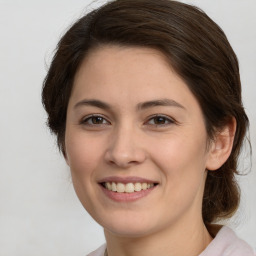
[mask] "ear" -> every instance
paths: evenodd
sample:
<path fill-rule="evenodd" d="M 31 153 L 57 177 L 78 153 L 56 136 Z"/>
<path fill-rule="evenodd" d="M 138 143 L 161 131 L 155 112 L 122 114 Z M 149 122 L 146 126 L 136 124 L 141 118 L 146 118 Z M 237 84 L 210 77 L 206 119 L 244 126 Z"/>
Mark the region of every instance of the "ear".
<path fill-rule="evenodd" d="M 215 137 L 210 146 L 210 148 L 208 154 L 208 158 L 206 164 L 206 169 L 209 170 L 216 170 L 220 168 L 227 160 L 231 153 L 236 130 L 236 120 L 233 116 L 230 120 L 220 131 L 216 132 Z"/>

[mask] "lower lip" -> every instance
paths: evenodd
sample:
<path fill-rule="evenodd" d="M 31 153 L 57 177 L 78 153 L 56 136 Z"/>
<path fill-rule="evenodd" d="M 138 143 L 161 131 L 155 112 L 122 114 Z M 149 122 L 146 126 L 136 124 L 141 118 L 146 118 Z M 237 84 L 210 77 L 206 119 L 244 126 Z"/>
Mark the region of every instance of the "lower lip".
<path fill-rule="evenodd" d="M 114 201 L 119 202 L 130 202 L 138 200 L 145 197 L 150 193 L 157 187 L 155 186 L 153 187 L 148 189 L 139 191 L 140 192 L 126 193 L 120 193 L 111 191 L 107 189 L 100 185 L 102 190 L 106 196 Z"/>

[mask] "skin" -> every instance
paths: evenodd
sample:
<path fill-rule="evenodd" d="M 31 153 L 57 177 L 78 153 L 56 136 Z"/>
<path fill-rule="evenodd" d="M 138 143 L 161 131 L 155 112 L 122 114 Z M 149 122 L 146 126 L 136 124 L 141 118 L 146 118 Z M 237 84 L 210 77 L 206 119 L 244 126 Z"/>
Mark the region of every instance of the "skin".
<path fill-rule="evenodd" d="M 212 239 L 203 223 L 201 211 L 203 193 L 207 171 L 219 168 L 225 161 L 229 155 L 232 147 L 232 138 L 235 128 L 234 122 L 223 130 L 222 134 L 209 143 L 206 131 L 202 112 L 196 99 L 182 79 L 173 71 L 163 55 L 156 50 L 145 48 L 133 48 L 113 46 L 104 46 L 93 51 L 86 57 L 76 75 L 68 107 L 67 116 L 65 142 L 66 160 L 70 168 L 75 191 L 84 207 L 98 223 L 104 227 L 109 256 L 122 255 L 189 255 L 198 255 L 209 243 Z M 126 177 L 135 176 L 155 181 L 159 184 L 145 197 L 133 202 L 116 202 L 108 198 L 102 191 L 99 181 L 109 176 Z M 158 106 L 142 103 L 164 99 L 172 102 L 167 106 L 161 102 Z M 97 104 L 84 103 L 85 100 L 96 100 L 108 105 L 108 107 Z M 90 118 L 92 114 L 100 117 Z M 158 114 L 158 118 L 153 117 Z"/>

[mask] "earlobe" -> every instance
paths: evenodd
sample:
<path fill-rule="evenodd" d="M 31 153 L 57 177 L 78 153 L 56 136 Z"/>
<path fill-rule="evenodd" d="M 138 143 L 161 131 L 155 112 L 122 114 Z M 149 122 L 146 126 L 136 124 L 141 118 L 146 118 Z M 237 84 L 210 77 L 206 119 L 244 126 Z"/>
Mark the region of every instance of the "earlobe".
<path fill-rule="evenodd" d="M 206 169 L 211 170 L 216 170 L 220 168 L 227 160 L 231 153 L 233 147 L 233 143 L 235 135 L 236 129 L 236 120 L 233 116 L 228 123 L 219 131 L 216 133 L 214 141 L 212 141 L 210 148 L 208 157 L 207 162 Z"/>

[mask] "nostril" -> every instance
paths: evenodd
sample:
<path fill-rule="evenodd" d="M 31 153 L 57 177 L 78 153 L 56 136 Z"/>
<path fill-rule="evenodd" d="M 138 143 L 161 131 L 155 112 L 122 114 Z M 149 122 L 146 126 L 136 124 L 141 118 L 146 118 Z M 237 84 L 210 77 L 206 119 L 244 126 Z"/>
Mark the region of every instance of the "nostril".
<path fill-rule="evenodd" d="M 108 164 L 118 166 L 122 168 L 127 168 L 130 166 L 139 164 L 144 162 L 146 158 L 146 154 L 143 149 L 134 142 L 134 140 L 127 138 L 124 139 L 125 135 L 122 135 L 122 138 L 118 137 L 119 138 L 114 139 L 113 146 L 111 143 L 105 154 L 105 160 L 106 160 Z"/>

